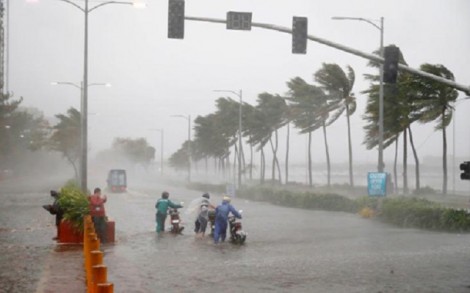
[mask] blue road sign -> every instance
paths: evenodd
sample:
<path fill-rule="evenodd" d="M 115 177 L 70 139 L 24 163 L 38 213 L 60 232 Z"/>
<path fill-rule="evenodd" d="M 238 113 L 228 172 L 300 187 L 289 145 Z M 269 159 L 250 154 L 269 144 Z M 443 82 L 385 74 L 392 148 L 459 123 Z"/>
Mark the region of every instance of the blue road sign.
<path fill-rule="evenodd" d="M 386 196 L 387 186 L 387 173 L 379 172 L 368 172 L 367 183 L 368 181 L 368 195 L 371 196 Z"/>

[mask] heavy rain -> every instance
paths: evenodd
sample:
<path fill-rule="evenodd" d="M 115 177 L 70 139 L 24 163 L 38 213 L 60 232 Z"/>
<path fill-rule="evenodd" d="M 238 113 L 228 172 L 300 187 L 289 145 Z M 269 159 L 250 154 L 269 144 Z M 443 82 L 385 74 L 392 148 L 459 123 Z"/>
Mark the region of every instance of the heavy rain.
<path fill-rule="evenodd" d="M 459 0 L 444 4 L 438 0 L 399 1 L 345 0 L 324 1 L 140 0 L 118 1 L 96 0 L 0 0 L 1 103 L 0 107 L 0 292 L 94 292 L 96 285 L 111 292 L 470 292 L 470 116 L 469 32 L 470 2 Z M 97 243 L 105 269 L 105 282 L 89 260 L 91 243 Z M 207 221 L 206 232 L 195 233 L 196 219 L 200 228 Z"/>

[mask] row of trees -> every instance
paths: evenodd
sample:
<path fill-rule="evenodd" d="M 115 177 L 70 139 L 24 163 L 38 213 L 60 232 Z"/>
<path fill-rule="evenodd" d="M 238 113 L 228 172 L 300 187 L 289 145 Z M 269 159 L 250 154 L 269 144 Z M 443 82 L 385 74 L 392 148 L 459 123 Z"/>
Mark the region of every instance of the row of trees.
<path fill-rule="evenodd" d="M 265 92 L 258 95 L 256 106 L 246 103 L 242 104 L 243 137 L 250 147 L 250 161 L 247 165 L 243 150 L 239 150 L 237 142 L 239 103 L 228 97 L 221 97 L 216 102 L 216 112 L 205 116 L 198 116 L 194 122 L 195 139 L 191 143 L 191 158 L 196 161 L 214 158 L 218 166 L 224 173 L 232 148 L 236 158 L 240 152 L 242 159 L 244 173 L 248 172 L 252 180 L 253 156 L 253 150 L 259 151 L 261 159 L 260 166 L 260 183 L 265 183 L 266 170 L 265 147 L 269 147 L 273 155 L 271 174 L 271 180 L 282 182 L 289 182 L 289 144 L 290 128 L 292 124 L 301 132 L 309 136 L 308 157 L 309 185 L 313 186 L 312 170 L 311 141 L 312 133 L 321 128 L 324 135 L 328 174 L 328 186 L 331 182 L 330 177 L 331 172 L 329 151 L 327 137 L 327 127 L 335 122 L 344 112 L 348 123 L 347 131 L 349 155 L 349 172 L 350 184 L 353 185 L 353 165 L 349 118 L 355 112 L 356 102 L 352 90 L 355 78 L 354 71 L 350 66 L 345 73 L 337 64 L 323 64 L 322 68 L 314 74 L 314 78 L 318 85 L 310 84 L 301 78 L 296 77 L 287 82 L 289 90 L 285 96 Z M 185 142 L 181 148 L 170 157 L 170 164 L 178 169 L 187 166 L 188 158 L 188 142 Z M 278 148 L 279 144 L 279 131 L 283 127 L 287 128 L 285 163 L 285 179 L 283 179 L 279 160 Z"/>
<path fill-rule="evenodd" d="M 384 89 L 384 147 L 395 144 L 395 157 L 393 170 L 395 181 L 395 189 L 397 189 L 397 156 L 400 136 L 402 136 L 403 150 L 403 187 L 404 193 L 408 193 L 407 166 L 408 151 L 408 142 L 412 149 L 415 165 L 416 190 L 420 190 L 420 163 L 416 148 L 413 140 L 412 125 L 435 122 L 435 131 L 442 131 L 442 157 L 443 179 L 442 193 L 447 194 L 447 181 L 448 176 L 447 165 L 447 135 L 446 130 L 453 118 L 453 106 L 458 96 L 458 92 L 453 88 L 433 80 L 406 72 L 400 72 L 396 84 L 386 85 Z M 378 94 L 379 90 L 378 86 L 379 76 L 365 75 L 366 79 L 371 81 L 370 87 L 362 93 L 369 96 L 364 119 L 367 121 L 365 143 L 369 150 L 378 145 Z M 420 70 L 454 81 L 454 74 L 443 65 L 426 64 L 420 65 Z M 404 57 L 400 54 L 400 63 L 407 65 Z M 371 66 L 378 67 L 378 63 L 370 63 Z"/>
<path fill-rule="evenodd" d="M 58 152 L 72 165 L 77 181 L 78 179 L 78 163 L 80 155 L 80 121 L 81 113 L 75 108 L 68 109 L 66 113 L 55 115 L 56 123 L 52 125 L 39 110 L 21 107 L 22 98 L 16 99 L 10 94 L 0 94 L 0 170 L 10 170 L 17 169 L 19 162 L 24 161 L 27 154 L 35 151 Z M 127 138 L 116 138 L 109 150 L 102 151 L 99 155 L 100 160 L 110 156 L 114 162 L 119 161 L 127 165 L 141 164 L 145 168 L 154 160 L 155 149 L 149 145 L 144 138 L 133 139 Z"/>
<path fill-rule="evenodd" d="M 15 169 L 19 162 L 25 159 L 30 152 L 40 149 L 44 142 L 46 132 L 50 124 L 44 118 L 41 112 L 35 109 L 27 108 L 23 108 L 20 106 L 23 100 L 22 98 L 15 98 L 10 94 L 0 94 L 0 173 Z"/>
<path fill-rule="evenodd" d="M 264 92 L 258 95 L 256 106 L 243 103 L 243 138 L 251 151 L 248 163 L 243 149 L 238 149 L 238 117 L 240 104 L 229 97 L 221 97 L 216 102 L 216 112 L 203 116 L 198 116 L 194 122 L 195 135 L 190 148 L 188 140 L 170 157 L 170 164 L 179 168 L 186 168 L 189 160 L 188 150 L 191 149 L 191 160 L 208 162 L 211 157 L 216 163 L 216 168 L 225 172 L 230 165 L 230 155 L 241 155 L 243 171 L 252 179 L 253 151 L 260 152 L 260 182 L 264 184 L 266 176 L 266 147 L 272 152 L 271 180 L 289 183 L 289 139 L 291 126 L 295 127 L 300 133 L 308 135 L 308 158 L 309 184 L 313 185 L 311 146 L 312 133 L 320 129 L 323 134 L 327 167 L 327 184 L 331 184 L 330 174 L 331 170 L 327 128 L 342 116 L 346 118 L 349 161 L 349 185 L 354 185 L 350 116 L 356 112 L 356 98 L 352 91 L 355 80 L 354 70 L 348 66 L 345 71 L 336 64 L 324 64 L 314 75 L 312 85 L 298 76 L 287 81 L 288 91 L 282 95 Z M 443 194 L 447 193 L 447 147 L 446 128 L 452 120 L 453 104 L 459 95 L 456 90 L 441 83 L 405 72 L 400 72 L 397 83 L 385 86 L 384 99 L 384 128 L 385 148 L 395 145 L 394 181 L 397 185 L 397 158 L 400 135 L 403 143 L 403 190 L 408 193 L 407 166 L 408 142 L 411 146 L 416 167 L 416 188 L 420 189 L 419 158 L 413 141 L 412 124 L 436 122 L 435 130 L 442 132 Z M 70 163 L 77 174 L 80 132 L 80 112 L 73 108 L 69 109 L 66 114 L 56 114 L 57 122 L 52 127 L 39 110 L 21 108 L 22 98 L 15 99 L 9 94 L 0 94 L 0 170 L 8 169 L 27 152 L 41 149 L 60 152 Z M 378 145 L 378 114 L 379 76 L 367 74 L 365 78 L 370 82 L 370 87 L 361 93 L 369 97 L 363 118 L 366 122 L 364 143 L 369 150 Z M 113 155 L 124 154 L 132 162 L 146 166 L 154 157 L 155 149 L 147 144 L 145 139 L 115 139 L 112 147 Z M 441 65 L 423 64 L 419 69 L 454 81 L 453 73 Z M 282 175 L 278 150 L 280 142 L 279 132 L 282 127 L 286 129 L 285 171 Z M 400 55 L 400 62 L 406 64 L 404 58 Z M 370 66 L 379 67 L 373 61 Z"/>
<path fill-rule="evenodd" d="M 209 158 L 215 159 L 216 167 L 223 172 L 230 163 L 229 155 L 234 154 L 234 164 L 239 152 L 242 157 L 242 167 L 252 180 L 253 150 L 260 152 L 260 184 L 265 182 L 265 148 L 268 147 L 273 154 L 271 176 L 271 180 L 289 183 L 289 141 L 290 129 L 292 125 L 301 133 L 308 135 L 308 164 L 309 184 L 313 185 L 312 172 L 311 140 L 313 131 L 319 130 L 323 132 L 327 170 L 327 185 L 331 184 L 330 173 L 331 173 L 329 148 L 326 129 L 343 115 L 347 122 L 347 133 L 349 161 L 349 184 L 354 187 L 353 158 L 350 118 L 356 111 L 356 98 L 352 91 L 355 80 L 354 70 L 348 66 L 345 71 L 336 64 L 323 64 L 322 68 L 313 74 L 313 85 L 299 77 L 292 78 L 287 83 L 288 91 L 283 95 L 267 93 L 259 93 L 256 105 L 242 104 L 243 138 L 250 149 L 250 163 L 246 162 L 243 149 L 239 150 L 237 145 L 239 103 L 228 97 L 220 97 L 216 102 L 216 112 L 203 116 L 198 116 L 194 122 L 194 141 L 191 141 L 191 158 L 195 161 L 206 161 L 206 167 Z M 435 130 L 442 131 L 443 151 L 443 193 L 447 193 L 447 156 L 446 129 L 452 118 L 452 106 L 459 95 L 456 90 L 438 82 L 401 71 L 396 84 L 385 85 L 384 94 L 384 148 L 395 145 L 394 181 L 397 185 L 397 160 L 399 137 L 402 136 L 403 146 L 403 191 L 408 194 L 407 167 L 407 143 L 411 145 L 416 167 L 416 188 L 420 189 L 419 160 L 411 129 L 411 124 L 436 122 Z M 360 93 L 368 96 L 368 100 L 363 119 L 366 121 L 364 143 L 369 150 L 378 146 L 378 105 L 380 76 L 366 73 L 365 77 L 370 83 L 369 88 Z M 170 164 L 177 168 L 186 168 L 188 161 L 188 140 L 170 157 Z M 278 132 L 284 126 L 286 130 L 285 178 L 282 178 L 278 151 L 279 141 Z M 423 64 L 419 69 L 454 81 L 454 75 L 442 65 Z M 377 68 L 380 64 L 371 62 L 369 65 Z M 406 64 L 404 58 L 400 55 L 400 63 Z"/>

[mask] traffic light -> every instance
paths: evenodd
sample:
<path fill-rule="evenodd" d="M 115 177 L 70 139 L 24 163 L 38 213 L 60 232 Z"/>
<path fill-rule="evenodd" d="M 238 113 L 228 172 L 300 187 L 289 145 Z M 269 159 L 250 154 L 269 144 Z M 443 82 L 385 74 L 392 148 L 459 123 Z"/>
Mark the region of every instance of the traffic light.
<path fill-rule="evenodd" d="M 460 164 L 460 170 L 464 172 L 460 174 L 461 181 L 462 180 L 470 180 L 470 161 L 466 161 Z"/>
<path fill-rule="evenodd" d="M 169 0 L 168 11 L 168 38 L 177 39 L 184 39 L 184 19 L 185 15 L 184 11 L 185 1 L 183 0 Z"/>
<path fill-rule="evenodd" d="M 229 11 L 227 13 L 226 28 L 230 30 L 251 30 L 252 17 L 252 13 L 250 12 L 239 12 Z"/>
<path fill-rule="evenodd" d="M 294 15 L 293 19 L 292 36 L 292 53 L 295 54 L 306 54 L 307 45 L 308 21 L 306 17 L 295 17 Z"/>
<path fill-rule="evenodd" d="M 387 83 L 396 83 L 398 70 L 399 50 L 399 48 L 395 46 L 391 45 L 384 48 L 384 56 L 383 77 L 383 81 Z"/>

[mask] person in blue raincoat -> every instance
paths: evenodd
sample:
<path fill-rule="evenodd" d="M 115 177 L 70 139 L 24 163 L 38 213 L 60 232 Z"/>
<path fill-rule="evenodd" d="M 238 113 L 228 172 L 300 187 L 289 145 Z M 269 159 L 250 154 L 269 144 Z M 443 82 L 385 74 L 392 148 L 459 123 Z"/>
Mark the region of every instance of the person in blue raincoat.
<path fill-rule="evenodd" d="M 231 212 L 236 218 L 241 219 L 241 214 L 230 204 L 231 198 L 225 195 L 221 204 L 216 207 L 215 214 L 215 220 L 214 239 L 214 243 L 218 243 L 221 239 L 222 242 L 225 241 L 228 221 L 228 216 Z"/>
<path fill-rule="evenodd" d="M 157 210 L 156 216 L 156 220 L 157 224 L 156 231 L 158 233 L 162 233 L 160 232 L 164 231 L 164 226 L 167 215 L 167 211 L 169 207 L 174 208 L 182 208 L 183 206 L 179 204 L 176 204 L 172 202 L 168 199 L 170 194 L 166 191 L 164 191 L 160 199 L 158 199 L 155 206 Z"/>

